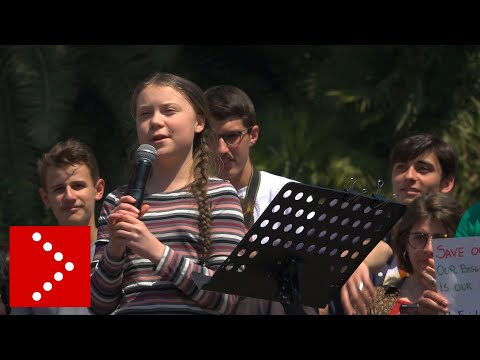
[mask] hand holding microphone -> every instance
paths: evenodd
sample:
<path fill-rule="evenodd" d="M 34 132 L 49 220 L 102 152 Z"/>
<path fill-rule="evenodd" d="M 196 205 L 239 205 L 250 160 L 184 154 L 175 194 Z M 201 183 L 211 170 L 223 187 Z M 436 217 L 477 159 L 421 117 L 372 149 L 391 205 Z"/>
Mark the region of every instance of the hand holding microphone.
<path fill-rule="evenodd" d="M 141 207 L 144 199 L 146 184 L 156 157 L 156 151 L 154 147 L 148 144 L 141 144 L 136 151 L 136 159 L 134 169 L 125 195 L 118 199 L 115 208 L 110 215 L 108 222 L 110 233 L 113 241 L 109 246 L 115 254 L 121 257 L 125 250 L 125 244 L 119 240 L 126 239 L 124 232 L 126 228 L 119 231 L 119 227 L 118 223 L 126 220 L 123 215 L 127 215 L 132 216 L 134 213 L 139 220 L 148 209 L 148 205 Z M 134 204 L 131 200 L 132 197 L 135 201 Z M 120 239 L 116 238 L 120 235 Z"/>

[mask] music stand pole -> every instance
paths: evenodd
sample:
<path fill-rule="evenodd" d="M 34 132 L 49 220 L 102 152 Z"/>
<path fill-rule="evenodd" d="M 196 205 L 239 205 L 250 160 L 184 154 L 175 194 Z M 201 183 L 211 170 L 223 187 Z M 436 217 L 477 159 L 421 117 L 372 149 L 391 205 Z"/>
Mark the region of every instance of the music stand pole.
<path fill-rule="evenodd" d="M 280 302 L 284 309 L 286 315 L 306 315 L 300 300 L 301 298 L 300 293 L 301 295 L 298 276 L 298 264 L 296 258 L 289 258 L 285 263 L 283 268 L 278 277 L 279 294 Z"/>

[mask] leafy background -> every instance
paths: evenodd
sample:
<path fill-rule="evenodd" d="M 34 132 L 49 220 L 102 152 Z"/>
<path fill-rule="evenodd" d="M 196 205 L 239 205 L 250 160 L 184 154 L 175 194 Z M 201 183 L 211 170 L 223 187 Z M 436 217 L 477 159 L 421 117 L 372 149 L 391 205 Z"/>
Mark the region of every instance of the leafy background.
<path fill-rule="evenodd" d="M 349 186 L 351 176 L 356 178 L 356 187 L 375 192 L 379 178 L 386 181 L 382 193 L 387 196 L 391 195 L 388 153 L 394 143 L 405 136 L 420 132 L 435 133 L 453 145 L 458 152 L 460 163 L 454 194 L 466 208 L 480 199 L 478 183 L 480 126 L 480 47 L 476 45 L 293 45 L 194 46 L 188 45 L 146 46 L 75 46 L 71 45 L 33 46 L 2 45 L 0 49 L 0 163 L 1 175 L 0 243 L 8 243 L 8 227 L 12 225 L 42 225 L 55 224 L 52 215 L 45 210 L 39 198 L 35 164 L 38 157 L 56 142 L 74 136 L 92 146 L 99 161 L 101 172 L 107 183 L 107 192 L 127 181 L 130 168 L 126 166 L 136 146 L 135 127 L 129 111 L 130 97 L 136 83 L 154 71 L 173 72 L 191 79 L 203 88 L 219 84 L 233 84 L 245 90 L 254 102 L 261 127 L 261 135 L 253 153 L 254 160 L 259 168 L 304 182 L 325 187 L 342 188 Z"/>

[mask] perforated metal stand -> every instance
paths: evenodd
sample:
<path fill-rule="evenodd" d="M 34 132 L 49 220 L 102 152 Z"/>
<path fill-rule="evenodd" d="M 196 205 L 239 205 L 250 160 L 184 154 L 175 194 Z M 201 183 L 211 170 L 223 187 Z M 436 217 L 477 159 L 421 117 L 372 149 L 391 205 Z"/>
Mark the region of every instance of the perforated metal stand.
<path fill-rule="evenodd" d="M 286 313 L 301 314 L 301 305 L 323 308 L 340 289 L 363 260 L 404 213 L 406 206 L 372 196 L 346 191 L 341 191 L 291 182 L 286 184 L 211 279 L 200 274 L 194 274 L 197 285 L 208 290 L 276 301 L 280 301 L 285 309 Z"/>

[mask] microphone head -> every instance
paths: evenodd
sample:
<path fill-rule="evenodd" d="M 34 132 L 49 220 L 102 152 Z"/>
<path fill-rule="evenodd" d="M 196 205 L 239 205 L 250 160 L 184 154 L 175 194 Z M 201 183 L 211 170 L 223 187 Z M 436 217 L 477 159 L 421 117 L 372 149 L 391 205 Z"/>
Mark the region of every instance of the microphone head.
<path fill-rule="evenodd" d="M 142 144 L 137 148 L 136 153 L 136 161 L 144 161 L 146 160 L 153 163 L 155 161 L 156 157 L 156 150 L 152 145 L 148 144 Z"/>

